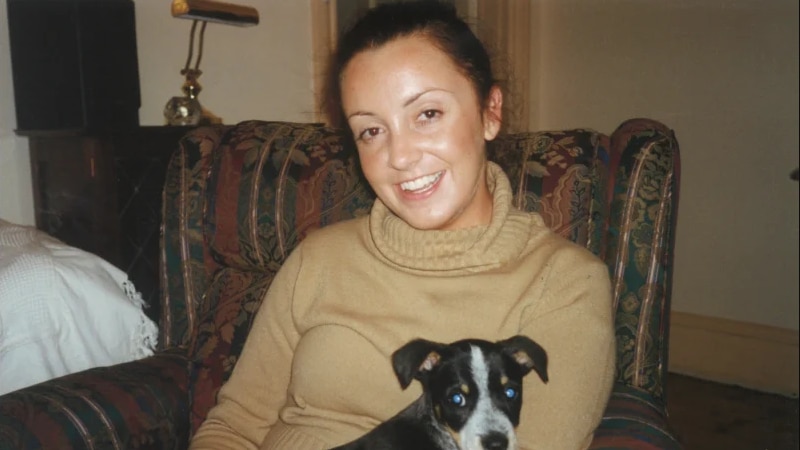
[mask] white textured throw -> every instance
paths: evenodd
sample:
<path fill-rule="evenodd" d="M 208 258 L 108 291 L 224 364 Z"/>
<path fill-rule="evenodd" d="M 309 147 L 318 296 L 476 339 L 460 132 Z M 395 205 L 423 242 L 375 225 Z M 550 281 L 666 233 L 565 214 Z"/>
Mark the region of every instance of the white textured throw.
<path fill-rule="evenodd" d="M 90 368 L 126 362 L 152 355 L 157 341 L 157 325 L 143 313 L 144 302 L 124 272 L 95 255 L 67 245 L 34 228 L 16 225 L 0 219 L 0 395 L 56 377 Z"/>

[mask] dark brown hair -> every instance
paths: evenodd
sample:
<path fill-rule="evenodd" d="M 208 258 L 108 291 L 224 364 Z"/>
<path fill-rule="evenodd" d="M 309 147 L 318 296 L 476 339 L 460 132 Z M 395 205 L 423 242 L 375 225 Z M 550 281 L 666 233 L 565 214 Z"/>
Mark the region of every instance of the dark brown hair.
<path fill-rule="evenodd" d="M 332 126 L 344 128 L 347 124 L 342 107 L 341 88 L 341 76 L 347 65 L 354 56 L 363 51 L 377 48 L 395 39 L 416 34 L 426 37 L 443 52 L 447 54 L 461 71 L 473 84 L 482 109 L 486 106 L 486 102 L 492 88 L 495 84 L 489 55 L 483 44 L 464 21 L 457 14 L 455 8 L 451 5 L 437 1 L 411 1 L 406 2 L 383 4 L 369 10 L 346 31 L 341 36 L 328 68 L 323 107 Z"/>

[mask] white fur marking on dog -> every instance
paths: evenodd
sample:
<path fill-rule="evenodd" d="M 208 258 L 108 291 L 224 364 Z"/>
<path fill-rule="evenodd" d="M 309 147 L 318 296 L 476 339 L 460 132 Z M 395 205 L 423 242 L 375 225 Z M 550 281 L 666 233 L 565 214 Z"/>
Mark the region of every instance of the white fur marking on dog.
<path fill-rule="evenodd" d="M 471 370 L 474 381 L 478 389 L 478 394 L 476 406 L 466 423 L 459 432 L 461 442 L 464 450 L 483 450 L 481 438 L 492 432 L 500 433 L 508 437 L 508 450 L 516 450 L 516 438 L 513 425 L 508 417 L 494 406 L 489 391 L 489 369 L 482 351 L 476 346 L 471 346 Z"/>

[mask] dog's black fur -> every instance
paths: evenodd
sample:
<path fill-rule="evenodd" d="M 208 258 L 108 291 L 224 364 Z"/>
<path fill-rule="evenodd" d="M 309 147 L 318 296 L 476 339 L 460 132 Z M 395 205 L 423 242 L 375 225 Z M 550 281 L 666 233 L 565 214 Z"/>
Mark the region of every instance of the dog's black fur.
<path fill-rule="evenodd" d="M 404 410 L 355 441 L 332 450 L 511 450 L 515 448 L 514 428 L 518 426 L 522 397 L 522 378 L 533 369 L 547 383 L 547 355 L 543 348 L 526 336 L 516 336 L 495 343 L 473 339 L 444 344 L 419 339 L 410 342 L 391 355 L 394 369 L 403 390 L 416 378 L 422 383 L 423 394 Z M 482 388 L 477 383 L 488 386 L 488 399 L 479 401 L 478 395 Z M 483 365 L 472 362 L 478 349 L 482 355 Z M 473 415 L 482 415 L 467 425 Z M 473 373 L 476 366 L 482 374 Z"/>

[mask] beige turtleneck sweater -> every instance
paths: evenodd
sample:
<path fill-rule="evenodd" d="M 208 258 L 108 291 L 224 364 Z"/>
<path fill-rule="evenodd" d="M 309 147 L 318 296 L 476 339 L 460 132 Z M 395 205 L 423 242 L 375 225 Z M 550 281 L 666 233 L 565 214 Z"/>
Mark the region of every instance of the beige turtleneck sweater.
<path fill-rule="evenodd" d="M 444 343 L 466 338 L 497 340 L 525 333 L 545 348 L 549 358 L 547 385 L 534 375 L 525 377 L 523 407 L 518 433 L 519 447 L 524 450 L 574 450 L 587 447 L 608 400 L 613 379 L 615 350 L 612 305 L 607 267 L 589 252 L 548 230 L 539 215 L 512 209 L 510 183 L 499 167 L 489 162 L 488 181 L 494 197 L 493 216 L 490 225 L 453 231 L 422 231 L 411 228 L 377 200 L 369 216 L 329 226 L 308 236 L 286 260 L 267 293 L 233 374 L 220 391 L 218 402 L 192 441 L 191 449 L 321 450 L 353 440 L 409 404 L 421 394 L 418 382 L 402 391 L 391 367 L 390 354 L 409 340 L 419 337 Z"/>

